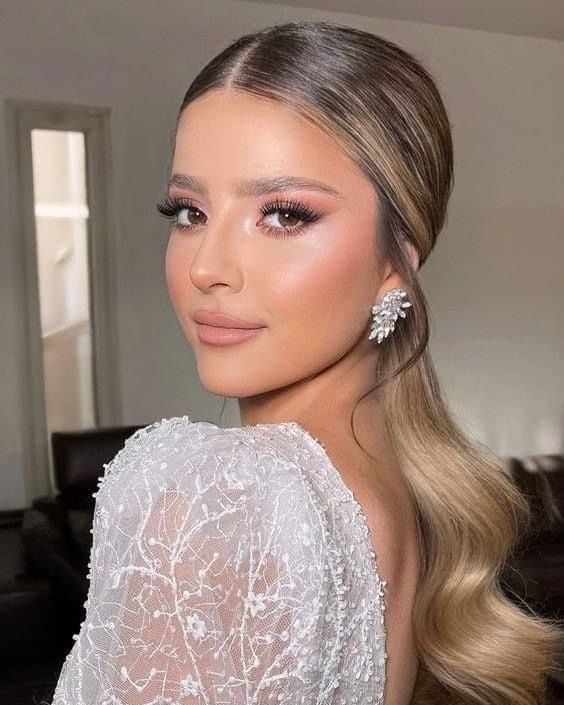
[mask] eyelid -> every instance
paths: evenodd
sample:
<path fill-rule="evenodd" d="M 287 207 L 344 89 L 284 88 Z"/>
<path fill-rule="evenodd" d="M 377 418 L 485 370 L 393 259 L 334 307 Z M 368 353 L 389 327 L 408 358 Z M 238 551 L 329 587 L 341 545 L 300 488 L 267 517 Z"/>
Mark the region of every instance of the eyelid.
<path fill-rule="evenodd" d="M 255 196 L 245 197 L 245 200 L 249 200 L 269 203 L 272 201 L 276 201 L 299 200 L 297 201 L 307 200 L 308 196 L 299 196 L 300 190 L 290 189 L 286 191 L 279 191 L 268 194 Z M 198 199 L 195 197 L 184 192 L 177 194 L 172 189 L 165 193 L 169 200 L 189 200 L 198 205 Z M 309 193 L 310 197 L 313 194 Z"/>
<path fill-rule="evenodd" d="M 304 217 L 304 219 L 312 221 L 317 220 L 322 214 L 304 202 L 294 197 L 288 196 L 287 197 L 275 196 L 261 205 L 259 208 L 259 212 L 264 215 L 269 212 L 278 210 L 299 211 Z M 171 211 L 175 208 L 193 208 L 201 211 L 207 216 L 205 209 L 201 207 L 195 199 L 189 196 L 176 196 L 169 193 L 157 204 L 157 208 L 161 214 L 163 210 L 167 210 Z"/>
<path fill-rule="evenodd" d="M 191 206 L 204 210 L 204 208 L 198 204 L 198 201 L 194 197 L 182 194 L 176 195 L 173 193 L 168 193 L 167 196 L 168 200 L 172 202 L 177 202 L 185 204 L 189 204 Z"/>

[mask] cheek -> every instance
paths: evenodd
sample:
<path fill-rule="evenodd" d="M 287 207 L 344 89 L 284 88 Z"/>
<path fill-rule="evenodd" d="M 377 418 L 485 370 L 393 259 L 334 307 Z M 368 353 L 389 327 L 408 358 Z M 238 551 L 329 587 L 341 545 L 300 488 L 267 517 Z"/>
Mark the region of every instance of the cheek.
<path fill-rule="evenodd" d="M 189 287 L 189 263 L 187 260 L 187 255 L 179 245 L 178 240 L 173 233 L 170 237 L 168 243 L 165 256 L 165 275 L 170 297 L 175 310 L 179 312 L 182 301 L 186 307 L 187 300 L 186 298 Z"/>
<path fill-rule="evenodd" d="M 276 278 L 275 289 L 278 293 L 280 315 L 278 319 L 286 330 L 288 345 L 304 346 L 304 335 L 313 330 L 315 337 L 314 342 L 330 345 L 332 340 L 347 344 L 351 338 L 359 334 L 368 321 L 371 303 L 370 292 L 373 288 L 373 271 L 367 262 L 366 251 L 355 243 L 348 247 L 340 245 L 330 249 L 326 247 L 312 252 L 304 253 L 299 264 L 281 267 Z M 272 279 L 268 288 L 272 290 Z"/>

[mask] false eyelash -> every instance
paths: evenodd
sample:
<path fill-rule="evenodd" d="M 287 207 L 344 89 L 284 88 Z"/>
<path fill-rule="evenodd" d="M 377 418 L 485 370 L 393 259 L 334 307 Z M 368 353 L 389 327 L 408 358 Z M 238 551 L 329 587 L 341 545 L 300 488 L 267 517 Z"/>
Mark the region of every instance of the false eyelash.
<path fill-rule="evenodd" d="M 267 203 L 259 209 L 263 216 L 269 215 L 278 211 L 288 213 L 302 221 L 304 225 L 275 228 L 267 226 L 266 230 L 275 237 L 288 237 L 303 231 L 307 225 L 319 219 L 321 215 L 299 201 L 293 200 L 277 200 Z M 174 227 L 180 230 L 191 230 L 199 226 L 197 224 L 186 225 L 177 223 L 177 215 L 180 210 L 188 208 L 202 212 L 191 199 L 177 198 L 170 198 L 166 195 L 157 205 L 157 210 L 166 218 L 172 220 Z"/>
<path fill-rule="evenodd" d="M 192 208 L 196 210 L 200 210 L 188 199 L 172 198 L 165 196 L 161 201 L 156 204 L 157 209 L 166 219 L 174 219 L 177 215 L 179 210 L 186 208 Z M 186 226 L 177 226 L 182 227 Z"/>
<path fill-rule="evenodd" d="M 274 201 L 266 204 L 259 209 L 263 215 L 269 215 L 277 211 L 286 212 L 290 213 L 294 216 L 307 223 L 313 222 L 321 216 L 305 205 L 295 200 L 286 200 L 282 201 L 277 199 Z"/>

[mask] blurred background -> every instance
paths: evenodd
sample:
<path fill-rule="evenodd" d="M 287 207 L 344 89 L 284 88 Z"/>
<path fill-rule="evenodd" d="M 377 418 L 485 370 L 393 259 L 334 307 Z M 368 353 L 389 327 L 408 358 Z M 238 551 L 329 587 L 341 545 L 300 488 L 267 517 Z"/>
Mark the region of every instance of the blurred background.
<path fill-rule="evenodd" d="M 0 705 L 27 705 L 49 697 L 84 614 L 94 494 L 105 466 L 135 430 L 161 418 L 184 414 L 226 426 L 239 424 L 236 400 L 216 398 L 201 387 L 192 355 L 169 302 L 164 273 L 167 227 L 154 206 L 165 191 L 176 111 L 198 69 L 237 36 L 280 22 L 307 19 L 335 21 L 382 35 L 418 56 L 436 77 L 454 129 L 455 181 L 447 224 L 420 275 L 431 307 L 431 351 L 449 403 L 467 432 L 504 457 L 534 509 L 534 529 L 507 574 L 507 587 L 542 613 L 564 617 L 564 4 L 561 0 L 347 0 L 292 0 L 283 3 L 197 0 L 0 0 L 0 549 Z M 553 703 L 561 702 L 563 678 L 555 678 Z"/>

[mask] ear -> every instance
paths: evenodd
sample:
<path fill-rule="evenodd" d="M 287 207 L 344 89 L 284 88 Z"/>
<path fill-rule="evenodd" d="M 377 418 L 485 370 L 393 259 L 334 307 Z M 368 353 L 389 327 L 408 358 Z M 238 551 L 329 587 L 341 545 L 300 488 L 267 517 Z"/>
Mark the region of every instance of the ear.
<path fill-rule="evenodd" d="M 405 239 L 403 241 L 407 256 L 408 256 L 411 264 L 412 271 L 416 272 L 419 266 L 419 262 L 420 260 L 419 255 L 413 244 L 409 240 Z"/>
<path fill-rule="evenodd" d="M 402 235 L 401 241 L 410 262 L 411 268 L 413 272 L 416 272 L 419 266 L 420 258 L 416 249 L 412 243 L 404 237 Z M 388 281 L 391 279 L 397 279 L 398 283 L 393 284 L 393 286 L 401 286 L 399 276 L 391 267 L 388 262 L 385 270 L 384 277 L 384 281 Z"/>

